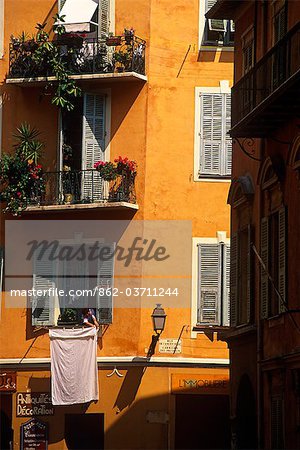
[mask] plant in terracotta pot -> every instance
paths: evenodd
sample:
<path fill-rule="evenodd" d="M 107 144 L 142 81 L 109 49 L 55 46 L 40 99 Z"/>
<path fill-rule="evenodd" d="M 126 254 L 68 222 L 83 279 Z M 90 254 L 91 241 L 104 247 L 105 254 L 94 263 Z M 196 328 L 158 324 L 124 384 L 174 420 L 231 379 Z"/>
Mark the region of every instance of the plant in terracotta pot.
<path fill-rule="evenodd" d="M 119 72 L 127 71 L 130 70 L 132 63 L 132 58 L 131 54 L 127 50 L 125 51 L 120 50 L 115 52 L 114 53 L 113 58 L 115 64 L 116 70 Z"/>

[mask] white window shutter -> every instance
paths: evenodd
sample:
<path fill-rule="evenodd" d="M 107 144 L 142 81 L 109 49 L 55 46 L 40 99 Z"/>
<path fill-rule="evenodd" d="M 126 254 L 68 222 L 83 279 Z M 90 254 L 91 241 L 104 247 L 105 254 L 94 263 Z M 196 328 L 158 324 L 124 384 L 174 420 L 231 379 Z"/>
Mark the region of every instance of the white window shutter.
<path fill-rule="evenodd" d="M 229 326 L 230 322 L 230 246 L 225 244 L 224 249 L 223 272 L 223 301 L 222 310 L 223 312 L 222 325 L 227 326 Z"/>
<path fill-rule="evenodd" d="M 238 234 L 234 233 L 231 238 L 230 266 L 230 324 L 233 328 L 237 325 L 238 305 L 237 306 L 238 298 L 238 267 L 239 263 L 238 252 Z"/>
<path fill-rule="evenodd" d="M 251 323 L 252 309 L 252 288 L 253 284 L 252 269 L 252 253 L 253 255 L 252 246 L 252 228 L 250 224 L 248 226 L 247 239 L 248 237 L 247 248 L 247 292 L 246 296 L 247 306 L 247 323 Z"/>
<path fill-rule="evenodd" d="M 103 182 L 98 172 L 93 171 L 95 162 L 101 161 L 105 161 L 105 95 L 84 94 L 83 135 L 83 145 L 82 166 L 82 170 L 87 171 L 83 173 L 82 182 L 82 199 L 88 199 L 92 201 L 98 201 L 103 199 Z"/>
<path fill-rule="evenodd" d="M 100 0 L 99 9 L 99 37 L 103 38 L 107 36 L 109 31 L 110 24 L 109 15 L 110 4 L 110 0 Z"/>
<path fill-rule="evenodd" d="M 109 254 L 105 256 L 105 260 L 101 260 L 99 257 L 98 264 L 97 283 L 98 289 L 102 289 L 105 291 L 98 291 L 97 298 L 97 318 L 100 324 L 111 324 L 113 319 L 113 300 L 112 291 L 113 287 L 114 265 L 114 258 L 115 244 L 113 243 L 101 244 L 99 252 L 101 251 L 101 247 L 109 248 Z"/>
<path fill-rule="evenodd" d="M 265 319 L 268 318 L 269 312 L 269 287 L 268 272 L 267 274 L 268 269 L 269 249 L 269 222 L 267 217 L 261 219 L 261 236 L 260 251 L 261 257 L 263 262 L 266 267 L 266 271 L 261 264 L 261 271 L 260 269 L 261 274 L 260 293 L 260 305 L 261 319 Z"/>
<path fill-rule="evenodd" d="M 198 323 L 212 325 L 220 325 L 220 284 L 221 276 L 220 253 L 220 247 L 216 244 L 200 244 L 198 248 L 198 274 L 199 278 L 198 299 Z"/>
<path fill-rule="evenodd" d="M 224 94 L 224 101 L 225 105 L 224 106 L 223 123 L 224 143 L 222 151 L 224 155 L 225 160 L 224 167 L 224 175 L 231 176 L 232 162 L 232 139 L 228 133 L 231 128 L 231 94 Z"/>
<path fill-rule="evenodd" d="M 50 259 L 50 255 L 51 251 L 47 250 L 38 260 L 39 252 L 35 253 L 33 261 L 33 289 L 42 291 L 43 295 L 36 295 L 32 297 L 32 325 L 37 326 L 50 325 L 54 325 L 54 317 L 55 301 L 54 290 L 56 286 L 56 263 Z"/>
<path fill-rule="evenodd" d="M 222 115 L 223 111 L 222 104 L 222 94 L 210 94 L 204 93 L 200 95 L 200 166 L 199 175 L 220 175 L 221 171 L 221 156 L 222 134 Z"/>
<path fill-rule="evenodd" d="M 286 235 L 287 237 L 286 228 L 286 208 L 282 207 L 278 212 L 279 218 L 279 225 L 278 229 L 279 233 L 278 239 L 279 243 L 278 277 L 279 283 L 278 290 L 282 297 L 285 302 L 286 300 Z M 279 312 L 285 312 L 286 310 L 284 303 L 279 299 Z"/>

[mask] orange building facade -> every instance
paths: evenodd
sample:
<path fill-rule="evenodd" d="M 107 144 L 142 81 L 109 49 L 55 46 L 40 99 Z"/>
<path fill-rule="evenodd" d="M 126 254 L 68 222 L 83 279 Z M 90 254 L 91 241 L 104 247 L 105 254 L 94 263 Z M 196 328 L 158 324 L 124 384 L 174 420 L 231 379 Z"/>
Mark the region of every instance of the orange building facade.
<path fill-rule="evenodd" d="M 230 21 L 215 22 L 206 20 L 204 14 L 211 4 L 205 1 L 161 0 L 81 0 L 79 14 L 73 1 L 2 0 L 1 5 L 3 45 L 0 63 L 1 79 L 2 154 L 14 154 L 16 128 L 25 122 L 40 131 L 38 139 L 45 144 L 39 162 L 43 167 L 42 188 L 35 183 L 25 206 L 5 212 L 9 201 L 3 202 L 1 214 L 2 278 L 2 298 L 0 335 L 2 448 L 18 449 L 25 445 L 24 428 L 33 417 L 45 424 L 49 449 L 86 448 L 112 449 L 207 448 L 229 448 L 228 352 L 226 343 L 217 340 L 217 332 L 228 326 L 229 254 L 230 243 L 228 193 L 231 168 L 231 142 L 227 134 L 230 124 L 230 87 L 232 83 L 233 40 L 234 28 Z M 170 265 L 133 261 L 128 267 L 115 258 L 107 276 L 123 297 L 105 299 L 107 304 L 96 304 L 96 315 L 100 325 L 97 348 L 99 400 L 88 404 L 53 407 L 50 402 L 51 393 L 49 328 L 65 327 L 70 330 L 79 325 L 58 322 L 65 309 L 58 298 L 53 310 L 20 292 L 12 299 L 11 289 L 57 286 L 54 277 L 44 276 L 42 267 L 35 260 L 22 267 L 13 255 L 21 254 L 28 239 L 45 239 L 46 234 L 76 247 L 89 240 L 96 231 L 105 244 L 113 234 L 115 244 L 127 248 L 136 237 L 153 238 L 171 253 Z M 75 108 L 58 107 L 52 102 L 57 92 L 58 66 L 37 64 L 32 56 L 41 43 L 29 42 L 37 24 L 45 22 L 46 42 L 56 42 L 58 59 L 67 67 L 68 77 L 83 93 L 75 98 L 67 95 Z M 137 163 L 136 176 L 124 171 L 111 181 L 103 180 L 93 165 L 100 160 L 113 162 L 119 155 Z M 167 315 L 165 327 L 154 349 L 151 315 L 156 303 L 161 303 Z M 55 271 L 65 287 L 69 276 L 71 287 L 83 287 L 78 281 L 87 268 L 77 264 L 75 274 L 57 265 Z M 65 15 L 64 32 L 60 35 L 50 30 L 57 11 Z M 157 297 L 159 287 L 164 295 Z M 147 298 L 141 294 L 146 288 Z M 99 272 L 95 276 L 99 285 Z"/>

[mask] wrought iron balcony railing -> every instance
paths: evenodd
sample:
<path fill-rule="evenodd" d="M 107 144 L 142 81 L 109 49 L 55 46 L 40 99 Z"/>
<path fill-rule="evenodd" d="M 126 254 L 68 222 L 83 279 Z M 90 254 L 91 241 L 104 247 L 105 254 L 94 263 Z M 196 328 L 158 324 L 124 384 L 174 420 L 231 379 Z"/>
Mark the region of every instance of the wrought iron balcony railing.
<path fill-rule="evenodd" d="M 95 39 L 85 38 L 79 35 L 68 35 L 51 42 L 59 49 L 60 60 L 64 64 L 70 75 L 93 74 L 101 74 L 117 72 L 135 72 L 141 75 L 145 75 L 145 41 L 135 35 L 129 40 L 124 36 L 117 36 L 112 38 L 102 39 Z M 45 62 L 41 64 L 36 62 L 35 53 L 37 49 L 37 44 L 33 39 L 24 41 L 16 39 L 10 44 L 10 61 L 8 78 L 31 78 L 55 76 L 49 63 Z"/>
<path fill-rule="evenodd" d="M 248 136 L 247 129 L 246 117 L 251 113 L 255 114 L 254 109 L 257 108 L 262 111 L 261 107 L 277 93 L 290 82 L 296 79 L 300 72 L 300 22 L 299 22 L 258 61 L 253 68 L 238 81 L 232 88 L 232 136 L 236 136 L 240 135 L 238 129 L 245 118 L 245 125 L 243 126 L 246 131 L 244 136 Z"/>
<path fill-rule="evenodd" d="M 70 171 L 44 172 L 42 176 L 42 181 L 32 188 L 29 198 L 28 206 L 38 206 L 72 204 L 85 204 L 101 202 L 123 202 L 136 203 L 134 184 L 134 175 L 126 174 L 118 177 L 115 181 L 110 182 L 104 181 L 96 170 L 72 170 Z"/>

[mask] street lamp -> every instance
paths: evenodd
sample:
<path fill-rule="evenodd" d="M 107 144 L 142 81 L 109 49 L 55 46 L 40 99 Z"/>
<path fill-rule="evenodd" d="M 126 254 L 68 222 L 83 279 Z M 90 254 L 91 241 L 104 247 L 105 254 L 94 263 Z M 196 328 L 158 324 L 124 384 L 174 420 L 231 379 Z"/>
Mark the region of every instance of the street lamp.
<path fill-rule="evenodd" d="M 153 323 L 153 328 L 157 336 L 161 334 L 164 329 L 167 315 L 161 305 L 162 304 L 157 304 L 153 311 L 152 315 L 151 315 Z"/>

